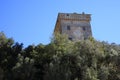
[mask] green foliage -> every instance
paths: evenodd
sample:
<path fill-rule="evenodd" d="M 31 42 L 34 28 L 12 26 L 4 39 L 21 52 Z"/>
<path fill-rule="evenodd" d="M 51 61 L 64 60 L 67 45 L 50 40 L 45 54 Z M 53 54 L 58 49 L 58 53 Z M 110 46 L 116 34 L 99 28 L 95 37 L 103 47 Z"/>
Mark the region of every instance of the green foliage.
<path fill-rule="evenodd" d="M 82 40 L 77 42 L 73 42 L 67 39 L 67 36 L 65 35 L 56 34 L 52 39 L 50 44 L 46 45 L 40 44 L 36 46 L 34 45 L 30 45 L 27 47 L 23 49 L 23 44 L 17 43 L 14 42 L 12 38 L 7 38 L 1 31 L 0 36 L 0 80 L 120 80 L 120 45 L 115 44 L 115 43 L 110 44 L 106 42 L 104 42 L 96 41 L 94 38 L 90 38 L 86 40 Z"/>

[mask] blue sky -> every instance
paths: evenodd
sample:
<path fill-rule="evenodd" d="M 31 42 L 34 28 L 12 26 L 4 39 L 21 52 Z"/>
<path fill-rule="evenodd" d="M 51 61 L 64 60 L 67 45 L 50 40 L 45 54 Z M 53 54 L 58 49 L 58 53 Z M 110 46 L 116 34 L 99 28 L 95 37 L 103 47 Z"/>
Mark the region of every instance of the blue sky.
<path fill-rule="evenodd" d="M 86 12 L 84 13 L 92 14 L 92 19 L 91 23 L 93 35 L 94 38 L 101 41 L 107 41 L 110 43 L 114 42 L 118 44 L 120 44 L 120 40 L 119 36 L 120 32 L 120 9 L 120 0 L 0 0 L 0 31 L 3 31 L 6 35 L 8 37 L 13 37 L 13 39 L 17 42 L 24 43 L 24 46 L 31 45 L 29 44 L 34 44 L 36 45 L 40 43 L 44 44 L 48 44 L 52 35 L 56 21 L 57 16 L 59 12 L 66 13 L 75 13 L 73 12 L 79 13 Z"/>

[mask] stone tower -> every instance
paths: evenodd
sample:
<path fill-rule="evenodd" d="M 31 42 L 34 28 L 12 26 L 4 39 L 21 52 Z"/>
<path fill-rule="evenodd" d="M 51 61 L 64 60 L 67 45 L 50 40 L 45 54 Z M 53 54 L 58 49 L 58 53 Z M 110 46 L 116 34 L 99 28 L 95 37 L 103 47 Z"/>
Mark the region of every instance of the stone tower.
<path fill-rule="evenodd" d="M 90 24 L 91 18 L 91 14 L 86 14 L 83 12 L 82 14 L 72 13 L 59 13 L 57 19 L 54 31 L 54 34 L 58 33 L 63 34 L 67 34 L 68 35 L 68 39 L 74 41 L 82 40 L 87 39 L 91 36 L 92 36 L 91 25 Z"/>

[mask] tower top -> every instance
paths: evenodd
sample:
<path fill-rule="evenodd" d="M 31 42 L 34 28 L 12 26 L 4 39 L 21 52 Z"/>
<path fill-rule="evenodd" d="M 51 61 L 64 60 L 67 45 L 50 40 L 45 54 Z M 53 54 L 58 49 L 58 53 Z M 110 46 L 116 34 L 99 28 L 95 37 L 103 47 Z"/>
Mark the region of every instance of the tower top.
<path fill-rule="evenodd" d="M 91 21 L 91 14 L 85 14 L 83 11 L 82 14 L 74 13 L 58 13 L 58 19 L 65 19 L 76 20 L 87 21 Z"/>

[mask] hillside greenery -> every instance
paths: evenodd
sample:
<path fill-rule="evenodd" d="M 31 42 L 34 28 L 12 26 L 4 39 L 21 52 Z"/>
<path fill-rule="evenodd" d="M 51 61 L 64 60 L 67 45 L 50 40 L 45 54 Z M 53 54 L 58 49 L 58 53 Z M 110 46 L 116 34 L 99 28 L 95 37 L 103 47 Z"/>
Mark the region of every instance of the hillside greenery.
<path fill-rule="evenodd" d="M 90 38 L 86 40 L 83 40 L 76 42 L 69 41 L 64 35 L 59 35 L 59 34 L 55 37 L 52 38 L 50 43 L 46 45 L 41 44 L 41 43 L 35 46 L 36 45 L 29 45 L 25 48 L 23 48 L 23 44 L 21 43 L 16 42 L 11 38 L 7 38 L 3 32 L 0 32 L 0 80 L 120 80 L 120 45 L 113 43 L 102 42 L 98 41 L 93 38 Z"/>

